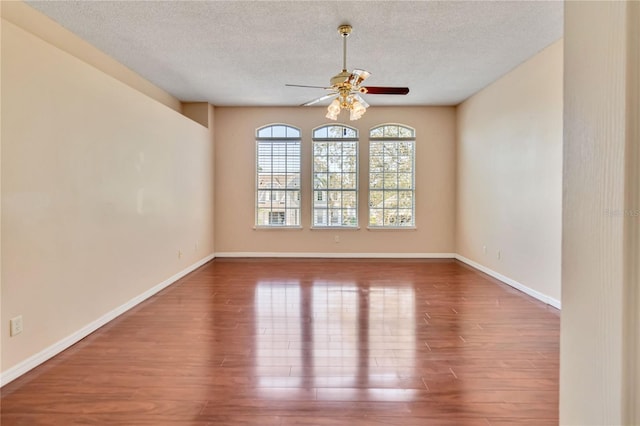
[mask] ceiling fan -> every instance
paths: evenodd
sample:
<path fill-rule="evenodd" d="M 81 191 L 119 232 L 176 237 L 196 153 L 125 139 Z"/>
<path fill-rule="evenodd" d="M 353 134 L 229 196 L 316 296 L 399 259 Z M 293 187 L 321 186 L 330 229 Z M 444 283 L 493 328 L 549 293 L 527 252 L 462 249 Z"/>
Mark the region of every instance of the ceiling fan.
<path fill-rule="evenodd" d="M 342 71 L 331 78 L 329 87 L 286 84 L 286 86 L 295 87 L 318 88 L 329 90 L 330 93 L 305 103 L 300 106 L 308 106 L 316 104 L 327 99 L 334 98 L 328 108 L 327 118 L 335 120 L 342 109 L 346 109 L 350 111 L 350 120 L 358 120 L 364 113 L 369 105 L 362 97 L 361 94 L 405 95 L 409 93 L 409 87 L 403 87 L 361 86 L 362 82 L 370 76 L 369 72 L 359 69 L 355 69 L 351 72 L 347 70 L 346 60 L 347 56 L 347 37 L 351 34 L 352 28 L 350 25 L 340 25 L 337 30 L 343 39 L 343 64 Z"/>

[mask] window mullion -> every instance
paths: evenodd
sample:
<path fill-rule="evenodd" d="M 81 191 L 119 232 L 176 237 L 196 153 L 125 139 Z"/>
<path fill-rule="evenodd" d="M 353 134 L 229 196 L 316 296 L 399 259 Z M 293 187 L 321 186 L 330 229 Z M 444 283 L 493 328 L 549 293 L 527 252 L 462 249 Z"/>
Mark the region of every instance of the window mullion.
<path fill-rule="evenodd" d="M 395 173 L 396 177 L 396 188 L 395 192 L 396 200 L 396 206 L 395 210 L 396 214 L 396 217 L 400 218 L 400 182 L 399 178 L 400 174 L 399 169 L 399 142 L 394 142 L 396 161 Z"/>

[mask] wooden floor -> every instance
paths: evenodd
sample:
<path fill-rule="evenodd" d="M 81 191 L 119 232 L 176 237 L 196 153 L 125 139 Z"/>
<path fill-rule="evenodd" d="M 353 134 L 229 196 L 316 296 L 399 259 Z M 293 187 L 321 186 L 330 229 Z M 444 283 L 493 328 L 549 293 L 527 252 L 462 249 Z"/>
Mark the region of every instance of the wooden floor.
<path fill-rule="evenodd" d="M 217 260 L 209 263 L 117 319 L 48 362 L 1 389 L 1 425 L 97 424 L 104 425 L 477 425 L 558 425 L 559 312 L 456 261 L 396 260 Z"/>

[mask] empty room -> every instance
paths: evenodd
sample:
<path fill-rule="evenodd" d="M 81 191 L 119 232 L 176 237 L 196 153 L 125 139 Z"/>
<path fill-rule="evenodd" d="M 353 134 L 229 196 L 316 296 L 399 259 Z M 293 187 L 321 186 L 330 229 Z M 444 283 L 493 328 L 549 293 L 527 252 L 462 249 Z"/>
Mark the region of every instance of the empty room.
<path fill-rule="evenodd" d="M 1 186 L 0 421 L 2 425 L 640 425 L 640 125 L 640 1 L 523 1 L 1 1 Z"/>

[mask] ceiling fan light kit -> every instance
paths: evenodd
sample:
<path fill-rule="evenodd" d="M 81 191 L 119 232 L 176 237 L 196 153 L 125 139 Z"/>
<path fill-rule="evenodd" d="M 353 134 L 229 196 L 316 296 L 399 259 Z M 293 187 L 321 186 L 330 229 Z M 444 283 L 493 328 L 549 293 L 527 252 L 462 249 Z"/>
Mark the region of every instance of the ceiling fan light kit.
<path fill-rule="evenodd" d="M 369 105 L 359 94 L 374 94 L 405 95 L 409 93 L 409 87 L 366 87 L 361 85 L 371 74 L 365 70 L 355 69 L 350 72 L 347 69 L 347 44 L 346 40 L 352 31 L 351 25 L 340 25 L 337 30 L 343 39 L 343 67 L 341 72 L 331 78 L 329 87 L 296 85 L 290 84 L 286 86 L 322 88 L 331 91 L 331 93 L 305 103 L 301 106 L 309 106 L 327 99 L 333 98 L 327 109 L 326 119 L 336 120 L 342 109 L 350 111 L 350 120 L 357 120 L 363 116 Z"/>

